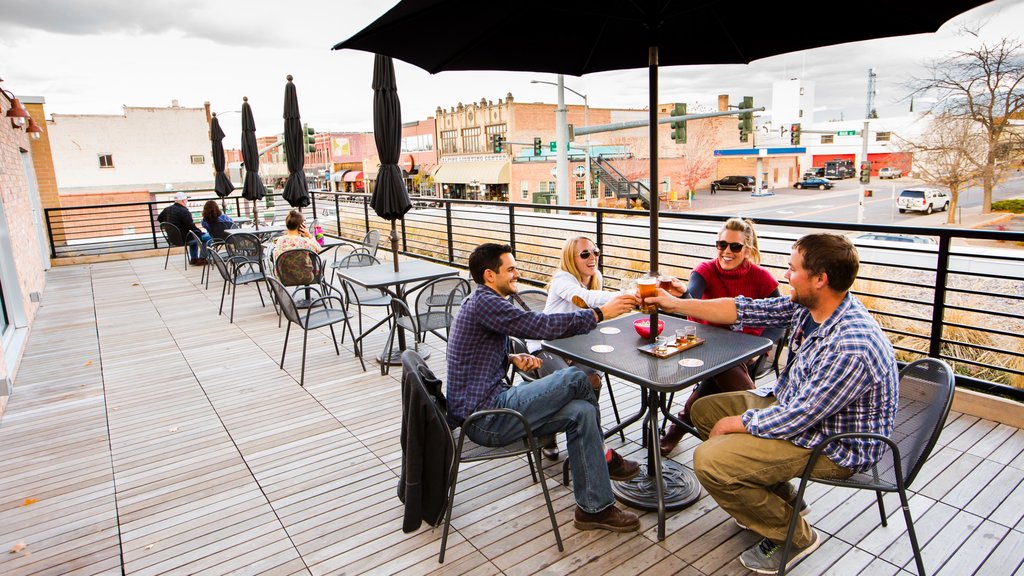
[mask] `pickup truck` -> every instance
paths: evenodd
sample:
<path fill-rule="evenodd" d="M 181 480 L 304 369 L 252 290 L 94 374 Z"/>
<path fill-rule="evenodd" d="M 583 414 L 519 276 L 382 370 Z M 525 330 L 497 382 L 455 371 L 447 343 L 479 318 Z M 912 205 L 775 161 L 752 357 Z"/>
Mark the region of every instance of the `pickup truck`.
<path fill-rule="evenodd" d="M 903 173 L 901 169 L 892 167 L 884 167 L 879 170 L 878 175 L 880 179 L 893 179 L 902 177 Z"/>

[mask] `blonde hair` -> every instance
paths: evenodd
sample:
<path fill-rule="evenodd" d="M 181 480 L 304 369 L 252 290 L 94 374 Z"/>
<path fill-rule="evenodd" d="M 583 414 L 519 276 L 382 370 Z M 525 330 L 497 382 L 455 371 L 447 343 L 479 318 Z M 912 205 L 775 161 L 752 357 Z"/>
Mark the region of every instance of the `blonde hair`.
<path fill-rule="evenodd" d="M 727 230 L 741 232 L 744 234 L 744 245 L 749 249 L 750 259 L 754 264 L 760 264 L 761 256 L 758 246 L 758 241 L 753 221 L 739 218 L 729 218 L 724 224 L 718 235 Z"/>
<path fill-rule="evenodd" d="M 596 270 L 594 276 L 591 278 L 589 286 L 583 284 L 582 276 L 576 265 L 575 258 L 577 256 L 576 243 L 582 240 L 590 242 L 596 246 L 590 239 L 584 236 L 577 236 L 568 238 L 563 246 L 560 269 L 571 274 L 588 290 L 603 290 L 603 278 L 600 272 Z"/>

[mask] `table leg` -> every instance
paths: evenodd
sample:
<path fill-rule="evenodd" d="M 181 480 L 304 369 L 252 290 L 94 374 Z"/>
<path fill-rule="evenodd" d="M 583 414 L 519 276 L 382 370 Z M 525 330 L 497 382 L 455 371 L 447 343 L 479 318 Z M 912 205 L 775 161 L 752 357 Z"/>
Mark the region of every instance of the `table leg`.
<path fill-rule="evenodd" d="M 659 541 L 665 538 L 665 519 L 666 511 L 682 509 L 692 505 L 700 496 L 700 486 L 693 472 L 688 468 L 672 460 L 662 461 L 658 443 L 658 416 L 661 403 L 659 393 L 648 390 L 645 405 L 646 411 L 644 425 L 651 440 L 648 444 L 647 462 L 641 465 L 640 472 L 634 479 L 623 482 L 613 482 L 612 487 L 617 499 L 625 504 L 638 509 L 658 512 L 658 526 L 657 537 Z"/>
<path fill-rule="evenodd" d="M 402 364 L 401 356 L 406 347 L 405 331 L 401 326 L 396 326 L 398 335 L 398 346 L 397 350 L 392 350 L 390 355 L 385 359 L 384 351 L 376 357 L 377 362 L 381 364 L 386 363 L 391 366 L 398 366 Z M 404 290 L 400 284 L 396 292 L 396 296 L 403 302 L 405 302 L 405 295 Z M 431 353 L 425 349 L 421 349 L 418 354 L 424 359 L 428 359 Z M 400 308 L 393 305 L 393 313 L 396 318 L 396 325 L 397 325 L 397 319 L 400 313 Z"/>

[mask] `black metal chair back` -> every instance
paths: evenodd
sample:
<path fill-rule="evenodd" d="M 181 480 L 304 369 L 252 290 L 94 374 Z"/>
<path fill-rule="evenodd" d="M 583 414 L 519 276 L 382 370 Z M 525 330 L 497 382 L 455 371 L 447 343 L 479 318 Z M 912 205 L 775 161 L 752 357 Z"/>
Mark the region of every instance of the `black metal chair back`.
<path fill-rule="evenodd" d="M 527 311 L 539 312 L 543 312 L 546 306 L 548 295 L 544 290 L 536 289 L 525 289 L 513 294 L 509 296 L 509 301 Z"/>
<path fill-rule="evenodd" d="M 345 328 L 347 327 L 354 343 L 355 355 L 359 360 L 363 370 L 365 371 L 361 350 L 350 324 L 343 297 L 337 293 L 323 295 L 311 301 L 305 311 L 301 311 L 286 287 L 277 278 L 266 278 L 274 299 L 279 304 L 281 313 L 288 320 L 280 364 L 280 368 L 283 369 L 291 326 L 295 324 L 303 330 L 303 348 L 301 365 L 300 386 L 304 386 L 304 379 L 308 334 L 310 330 L 325 327 L 329 328 L 336 353 L 340 356 L 340 350 L 333 326 L 337 323 L 343 323 L 342 332 L 342 341 L 344 341 Z"/>
<path fill-rule="evenodd" d="M 323 267 L 321 259 L 317 253 L 307 249 L 293 249 L 278 253 L 275 258 L 275 277 L 285 286 L 307 286 L 321 283 L 323 279 Z"/>
<path fill-rule="evenodd" d="M 225 248 L 230 258 L 243 258 L 248 261 L 259 266 L 261 272 L 264 271 L 263 263 L 264 247 L 256 235 L 248 233 L 236 233 L 229 236 L 225 243 Z"/>
<path fill-rule="evenodd" d="M 375 258 L 380 244 L 380 233 L 377 229 L 372 229 L 365 234 L 362 243 L 362 248 L 364 248 L 369 255 Z"/>
<path fill-rule="evenodd" d="M 557 521 L 543 471 L 538 472 L 541 455 L 539 445 L 527 420 L 518 412 L 508 409 L 479 410 L 468 417 L 458 430 L 458 434 L 447 426 L 437 428 L 440 432 L 448 431 L 439 442 L 443 443 L 440 449 L 445 456 L 454 446 L 454 457 L 446 457 L 444 463 L 450 463 L 446 477 L 447 497 L 444 508 L 444 527 L 438 561 L 443 564 L 451 520 L 451 516 L 457 485 L 459 467 L 461 463 L 501 459 L 526 455 L 534 482 L 540 482 L 558 549 L 564 551 Z M 428 404 L 433 418 L 442 422 L 449 422 L 444 408 L 445 400 L 440 389 L 440 380 L 435 377 L 419 354 L 411 349 L 402 353 L 403 373 L 403 415 L 417 406 L 408 404 L 413 397 L 412 388 L 416 388 L 416 395 L 422 398 L 434 398 Z M 524 439 L 508 445 L 489 447 L 476 444 L 460 431 L 468 424 L 491 415 L 503 415 L 517 419 L 523 428 Z M 408 430 L 403 417 L 402 436 L 403 451 L 407 445 L 405 435 L 419 433 L 415 430 Z M 431 509 L 428 521 L 433 520 L 435 510 Z M 425 383 L 428 379 L 436 385 L 432 388 Z M 498 481 L 505 482 L 504 477 L 498 477 Z M 406 472 L 403 467 L 403 480 Z"/>
<path fill-rule="evenodd" d="M 955 378 L 952 369 L 943 361 L 931 357 L 910 363 L 900 372 L 899 403 L 892 434 L 888 437 L 879 434 L 857 433 L 836 434 L 827 438 L 813 450 L 801 478 L 796 501 L 801 501 L 809 480 L 830 485 L 859 489 L 874 490 L 882 524 L 887 527 L 887 519 L 882 498 L 883 493 L 898 493 L 919 575 L 924 576 L 925 570 L 910 511 L 906 491 L 928 458 L 940 435 L 951 406 L 955 388 Z M 880 460 L 871 468 L 845 479 L 811 478 L 814 464 L 829 444 L 841 440 L 870 438 L 884 443 L 886 448 Z M 797 522 L 798 514 L 792 514 L 782 558 L 788 558 Z M 787 562 L 782 562 L 778 574 L 785 574 Z"/>
<path fill-rule="evenodd" d="M 263 307 L 265 303 L 259 283 L 266 278 L 262 272 L 252 270 L 254 264 L 240 257 L 232 257 L 226 260 L 216 251 L 210 250 L 208 254 L 208 259 L 218 270 L 224 280 L 222 291 L 222 296 L 218 315 L 222 314 L 225 297 L 229 284 L 234 287 L 255 282 Z M 232 296 L 230 317 L 230 322 L 233 323 L 233 313 L 237 289 L 231 289 Z"/>
<path fill-rule="evenodd" d="M 175 247 L 185 247 L 187 242 L 185 234 L 175 225 L 169 222 L 160 222 L 160 229 L 168 246 L 165 258 L 165 271 L 167 268 L 171 249 Z M 187 247 L 184 251 L 185 265 L 186 271 L 189 263 L 189 255 Z"/>

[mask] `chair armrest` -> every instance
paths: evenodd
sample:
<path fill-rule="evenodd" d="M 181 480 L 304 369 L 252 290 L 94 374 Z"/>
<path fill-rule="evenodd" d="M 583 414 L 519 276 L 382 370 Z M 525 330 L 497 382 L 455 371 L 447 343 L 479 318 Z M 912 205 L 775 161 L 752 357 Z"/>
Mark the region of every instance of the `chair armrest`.
<path fill-rule="evenodd" d="M 531 449 L 539 449 L 531 427 L 526 419 L 520 412 L 506 408 L 495 408 L 480 410 L 474 412 L 464 420 L 461 426 L 464 430 L 470 424 L 475 421 L 491 415 L 505 415 L 512 416 L 519 420 L 526 434 Z"/>
<path fill-rule="evenodd" d="M 809 477 L 814 465 L 823 454 L 824 449 L 829 445 L 839 440 L 849 438 L 873 439 L 880 441 L 888 446 L 892 452 L 894 470 L 897 477 L 902 477 L 902 469 L 900 453 L 897 445 L 890 437 L 877 433 L 855 432 L 846 432 L 828 436 L 818 445 L 813 448 L 804 472 L 804 477 Z"/>

